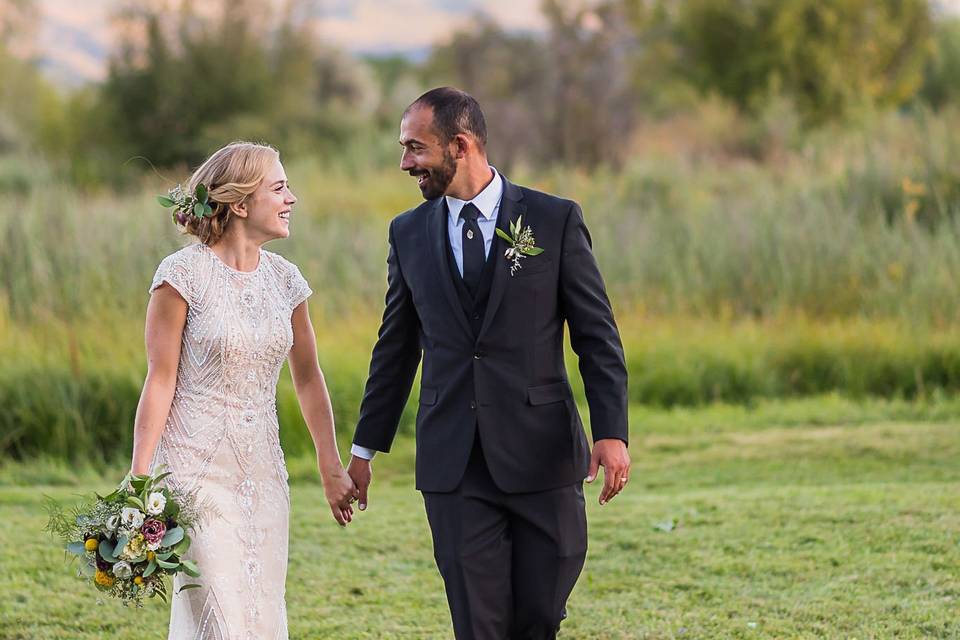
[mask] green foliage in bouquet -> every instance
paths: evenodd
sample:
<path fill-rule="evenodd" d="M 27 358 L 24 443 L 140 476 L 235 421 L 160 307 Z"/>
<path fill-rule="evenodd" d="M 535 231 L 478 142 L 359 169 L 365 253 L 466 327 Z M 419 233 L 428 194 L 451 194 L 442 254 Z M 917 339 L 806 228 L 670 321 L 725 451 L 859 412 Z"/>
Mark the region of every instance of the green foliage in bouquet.
<path fill-rule="evenodd" d="M 63 540 L 67 552 L 80 559 L 79 576 L 93 582 L 97 589 L 119 599 L 126 605 L 142 606 L 143 598 L 156 596 L 166 602 L 168 593 L 163 577 L 182 572 L 191 577 L 199 577 L 200 569 L 194 562 L 183 557 L 190 547 L 191 539 L 187 532 L 199 526 L 202 514 L 196 494 L 181 492 L 160 483 L 170 473 L 161 473 L 153 476 L 128 474 L 115 491 L 105 496 L 95 494 L 95 498 L 73 508 L 68 516 L 54 500 L 48 500 L 49 519 L 46 530 Z M 198 587 L 198 584 L 185 584 L 180 590 Z"/>

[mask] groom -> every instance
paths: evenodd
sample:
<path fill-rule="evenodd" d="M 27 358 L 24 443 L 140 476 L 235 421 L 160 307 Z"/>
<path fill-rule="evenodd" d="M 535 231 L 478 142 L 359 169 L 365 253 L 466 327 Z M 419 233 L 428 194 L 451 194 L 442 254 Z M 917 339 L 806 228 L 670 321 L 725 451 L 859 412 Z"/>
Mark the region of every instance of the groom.
<path fill-rule="evenodd" d="M 576 203 L 512 184 L 487 163 L 485 119 L 476 100 L 453 87 L 429 90 L 406 109 L 401 123 L 402 169 L 415 178 L 426 202 L 392 220 L 389 231 L 388 286 L 382 323 L 373 353 L 348 470 L 360 491 L 360 510 L 366 509 L 373 453 L 389 451 L 422 354 L 423 366 L 416 429 L 416 477 L 432 532 L 435 558 L 444 582 L 457 639 L 554 638 L 565 613 L 565 603 L 583 567 L 588 538 L 581 481 L 592 481 L 601 466 L 605 466 L 601 505 L 613 498 L 627 482 L 630 463 L 627 451 L 627 376 L 621 342 L 581 211 Z M 563 354 L 564 322 L 568 326 L 586 390 L 594 442 L 592 457 L 567 378 Z M 504 257 L 510 245 L 495 229 L 508 233 L 521 216 L 523 232 L 530 228 L 534 256 Z"/>

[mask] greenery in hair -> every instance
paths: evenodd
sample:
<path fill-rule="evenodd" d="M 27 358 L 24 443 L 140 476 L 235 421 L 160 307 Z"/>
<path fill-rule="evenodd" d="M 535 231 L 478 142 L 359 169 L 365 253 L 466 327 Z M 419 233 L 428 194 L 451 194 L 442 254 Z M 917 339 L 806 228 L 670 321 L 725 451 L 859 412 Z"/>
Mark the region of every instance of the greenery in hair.
<path fill-rule="evenodd" d="M 169 190 L 167 196 L 157 196 L 158 201 L 164 208 L 173 208 L 172 217 L 175 224 L 185 226 L 190 216 L 201 219 L 212 215 L 212 208 L 208 201 L 209 195 L 206 186 L 202 183 L 198 183 L 192 194 L 186 192 L 180 184 Z"/>

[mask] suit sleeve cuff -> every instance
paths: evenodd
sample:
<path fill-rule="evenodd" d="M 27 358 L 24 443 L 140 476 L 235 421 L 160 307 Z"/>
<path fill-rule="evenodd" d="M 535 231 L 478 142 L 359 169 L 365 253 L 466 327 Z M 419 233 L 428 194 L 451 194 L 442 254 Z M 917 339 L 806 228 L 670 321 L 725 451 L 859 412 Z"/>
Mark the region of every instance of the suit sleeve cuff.
<path fill-rule="evenodd" d="M 375 457 L 376 451 L 356 444 L 353 444 L 351 448 L 351 454 L 363 459 L 371 460 Z"/>

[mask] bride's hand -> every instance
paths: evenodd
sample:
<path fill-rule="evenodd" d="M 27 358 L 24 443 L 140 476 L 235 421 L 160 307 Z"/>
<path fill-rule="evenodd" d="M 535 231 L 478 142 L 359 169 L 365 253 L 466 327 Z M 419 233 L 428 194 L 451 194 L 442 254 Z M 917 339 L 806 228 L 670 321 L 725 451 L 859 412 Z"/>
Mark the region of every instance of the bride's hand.
<path fill-rule="evenodd" d="M 352 521 L 353 509 L 351 505 L 357 498 L 359 493 L 353 481 L 344 468 L 340 466 L 336 469 L 322 475 L 322 479 L 326 498 L 334 518 L 341 526 L 345 526 Z"/>

